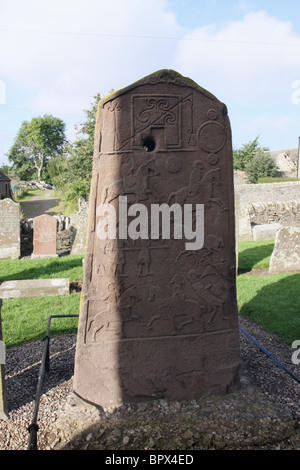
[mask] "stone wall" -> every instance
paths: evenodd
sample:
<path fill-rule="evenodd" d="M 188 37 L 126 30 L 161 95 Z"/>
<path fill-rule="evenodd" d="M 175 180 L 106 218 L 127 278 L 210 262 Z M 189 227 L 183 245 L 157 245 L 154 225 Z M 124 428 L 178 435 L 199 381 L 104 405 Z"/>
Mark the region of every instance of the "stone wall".
<path fill-rule="evenodd" d="M 300 181 L 293 182 L 272 183 L 256 184 L 243 184 L 235 186 L 235 191 L 240 195 L 241 203 L 256 202 L 281 202 L 300 201 Z"/>
<path fill-rule="evenodd" d="M 268 184 L 244 184 L 235 186 L 236 199 L 240 202 L 236 204 L 237 236 L 239 241 L 253 240 L 253 227 L 257 225 L 274 224 L 279 224 L 283 226 L 289 225 L 294 226 L 300 226 L 300 181 L 288 182 Z"/>
<path fill-rule="evenodd" d="M 257 225 L 278 223 L 284 225 L 300 226 L 300 198 L 299 201 L 288 201 L 270 202 L 250 203 L 248 206 L 250 221 L 251 225 Z"/>

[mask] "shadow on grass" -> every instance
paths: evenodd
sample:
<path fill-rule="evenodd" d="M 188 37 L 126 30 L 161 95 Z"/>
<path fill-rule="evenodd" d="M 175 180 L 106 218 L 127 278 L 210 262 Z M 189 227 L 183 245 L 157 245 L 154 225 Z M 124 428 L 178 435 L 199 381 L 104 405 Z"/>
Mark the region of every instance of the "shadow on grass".
<path fill-rule="evenodd" d="M 251 271 L 254 267 L 258 267 L 265 268 L 269 266 L 269 259 L 272 254 L 274 246 L 274 241 L 270 241 L 269 243 L 259 246 L 255 246 L 244 249 L 239 252 L 239 256 L 238 271 L 240 273 L 245 273 Z M 263 259 L 265 261 L 263 264 Z"/>
<path fill-rule="evenodd" d="M 261 325 L 265 330 L 276 334 L 285 342 L 290 345 L 295 340 L 300 340 L 300 295 L 299 291 L 300 279 L 300 273 L 282 274 L 274 276 L 269 276 L 263 280 L 263 276 L 252 276 L 249 279 L 252 284 L 251 288 L 257 289 L 257 292 L 250 301 L 242 305 L 239 312 L 241 316 L 243 316 Z M 262 285 L 263 281 L 266 285 Z"/>
<path fill-rule="evenodd" d="M 78 255 L 78 258 L 68 258 L 70 257 L 57 258 L 50 261 L 43 260 L 36 261 L 37 265 L 31 260 L 23 260 L 22 262 L 27 267 L 23 269 L 18 269 L 17 272 L 11 273 L 6 273 L 4 269 L 0 275 L 0 282 L 16 280 L 35 279 L 49 278 L 58 277 L 62 277 L 61 274 L 63 274 L 63 277 L 68 277 L 68 271 L 82 267 L 82 257 Z M 21 268 L 22 264 L 17 267 Z"/>

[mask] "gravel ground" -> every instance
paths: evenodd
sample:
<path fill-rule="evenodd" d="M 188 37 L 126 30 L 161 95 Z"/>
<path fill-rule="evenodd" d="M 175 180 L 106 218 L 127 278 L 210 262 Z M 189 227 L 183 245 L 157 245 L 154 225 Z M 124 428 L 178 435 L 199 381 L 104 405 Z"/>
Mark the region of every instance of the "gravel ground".
<path fill-rule="evenodd" d="M 102 449 L 133 449 L 135 420 L 143 421 L 143 432 L 147 434 L 143 443 L 135 444 L 136 448 L 163 448 L 158 446 L 166 429 L 174 434 L 172 443 L 177 442 L 177 448 L 194 449 L 201 448 L 234 448 L 259 449 L 271 449 L 300 450 L 300 437 L 297 425 L 300 418 L 300 385 L 275 364 L 248 339 L 244 334 L 240 333 L 242 367 L 248 382 L 236 401 L 236 395 L 217 401 L 210 401 L 207 410 L 200 399 L 182 403 L 162 400 L 135 406 L 123 406 L 116 410 L 97 410 L 93 407 L 86 409 L 81 417 L 85 422 L 85 426 L 101 421 L 107 425 L 97 436 L 98 442 L 102 439 Z M 80 407 L 73 405 L 72 382 L 76 335 L 67 335 L 50 339 L 51 371 L 45 375 L 38 415 L 38 449 L 43 450 L 70 448 L 88 449 L 97 433 L 92 427 L 83 434 L 81 439 L 73 440 L 72 446 L 68 441 L 67 423 L 65 418 L 67 413 L 70 419 L 70 409 L 80 431 Z M 6 361 L 6 385 L 9 411 L 7 420 L 0 420 L 0 450 L 27 450 L 29 439 L 28 427 L 32 421 L 35 397 L 43 343 L 39 341 L 8 350 Z M 240 326 L 263 346 L 278 360 L 300 378 L 300 365 L 293 365 L 291 359 L 293 350 L 274 335 L 266 332 L 261 328 L 241 318 Z M 260 430 L 251 429 L 251 420 L 249 416 L 265 406 L 265 400 L 271 404 L 267 419 L 261 416 L 255 417 L 263 430 L 266 419 L 275 424 L 277 437 L 274 441 L 266 444 L 259 439 L 255 440 L 254 435 L 259 436 Z M 210 422 L 216 418 L 220 436 L 219 442 L 212 430 L 209 442 L 201 440 L 195 419 L 200 413 Z M 249 417 L 248 430 L 242 429 L 243 435 L 237 438 L 237 430 L 241 431 L 241 417 L 245 418 L 245 412 Z M 232 447 L 228 444 L 232 435 L 236 440 Z M 290 435 L 290 420 L 295 431 Z M 230 415 L 230 425 L 226 426 L 228 415 Z M 164 432 L 158 432 L 162 424 L 164 428 Z M 156 420 L 155 432 L 151 427 Z M 258 386 L 261 396 L 255 393 Z M 247 411 L 241 408 L 242 401 Z M 148 420 L 152 415 L 152 423 Z M 62 443 L 63 436 L 67 439 Z M 214 439 L 215 445 L 211 444 Z"/>

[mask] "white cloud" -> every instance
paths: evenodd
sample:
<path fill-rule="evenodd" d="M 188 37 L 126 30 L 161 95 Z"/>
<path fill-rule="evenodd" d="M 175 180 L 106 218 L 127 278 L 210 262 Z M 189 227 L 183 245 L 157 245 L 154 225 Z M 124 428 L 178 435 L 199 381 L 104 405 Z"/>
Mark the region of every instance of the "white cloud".
<path fill-rule="evenodd" d="M 53 108 L 62 109 L 68 113 L 73 113 L 77 106 L 88 105 L 90 100 L 97 91 L 104 95 L 112 88 L 117 89 L 126 85 L 159 68 L 166 68 L 170 66 L 175 46 L 175 41 L 158 39 L 162 37 L 177 37 L 182 34 L 182 30 L 177 23 L 174 15 L 167 9 L 168 3 L 164 0 L 131 0 L 127 2 L 123 0 L 98 1 L 88 0 L 84 2 L 80 0 L 55 0 L 49 2 L 14 0 L 7 2 L 0 0 L 0 31 L 0 41 L 6 46 L 2 48 L 0 63 L 0 77 L 14 82 L 14 84 L 35 96 L 31 104 L 34 110 L 42 112 L 48 104 Z"/>
<path fill-rule="evenodd" d="M 259 99 L 264 95 L 272 97 L 279 92 L 287 93 L 292 80 L 297 79 L 299 68 L 300 38 L 294 34 L 292 24 L 268 15 L 264 10 L 256 13 L 249 13 L 240 21 L 230 22 L 220 29 L 215 24 L 196 29 L 185 36 L 178 46 L 177 56 L 175 60 L 178 70 L 193 77 L 202 86 L 208 86 L 211 92 L 222 94 L 225 98 L 243 103 L 249 101 L 254 98 Z"/>
<path fill-rule="evenodd" d="M 248 13 L 241 20 L 218 24 L 211 23 L 188 32 L 181 26 L 172 11 L 172 2 L 168 0 L 84 0 L 53 0 L 47 3 L 36 0 L 0 0 L 0 80 L 18 92 L 19 97 L 24 90 L 25 101 L 16 104 L 7 102 L 7 107 L 28 108 L 35 114 L 51 113 L 65 120 L 70 129 L 82 119 L 82 111 L 88 107 L 96 92 L 100 92 L 104 96 L 113 88 L 117 90 L 161 68 L 172 68 L 189 77 L 214 94 L 228 105 L 229 115 L 233 116 L 234 136 L 246 142 L 257 135 L 249 135 L 260 126 L 266 129 L 262 143 L 267 146 L 273 117 L 279 134 L 287 129 L 278 125 L 282 116 L 289 116 L 294 121 L 298 109 L 292 101 L 292 94 L 297 92 L 291 85 L 300 79 L 299 61 L 300 39 L 294 32 L 292 24 L 271 16 L 263 11 Z M 240 11 L 250 9 L 247 1 L 239 0 L 233 5 Z M 13 120 L 16 132 L 24 118 L 19 112 Z M 207 13 L 216 8 L 215 0 L 206 0 Z M 258 122 L 254 123 L 255 116 L 266 116 Z M 181 2 L 188 8 L 189 2 Z"/>

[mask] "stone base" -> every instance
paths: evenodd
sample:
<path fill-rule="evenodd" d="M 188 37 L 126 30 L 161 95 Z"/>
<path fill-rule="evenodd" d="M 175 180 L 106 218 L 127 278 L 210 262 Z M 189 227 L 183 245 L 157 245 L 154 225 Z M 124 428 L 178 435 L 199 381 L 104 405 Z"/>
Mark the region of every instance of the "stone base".
<path fill-rule="evenodd" d="M 60 413 L 52 431 L 50 445 L 54 450 L 157 450 L 223 450 L 261 449 L 276 448 L 277 443 L 290 438 L 299 439 L 299 432 L 289 411 L 268 399 L 258 387 L 254 386 L 243 371 L 240 389 L 225 396 L 214 396 L 200 400 L 168 401 L 163 399 L 127 406 L 122 404 L 118 407 L 102 409 L 80 401 L 74 394 L 70 395 L 65 409 Z"/>

